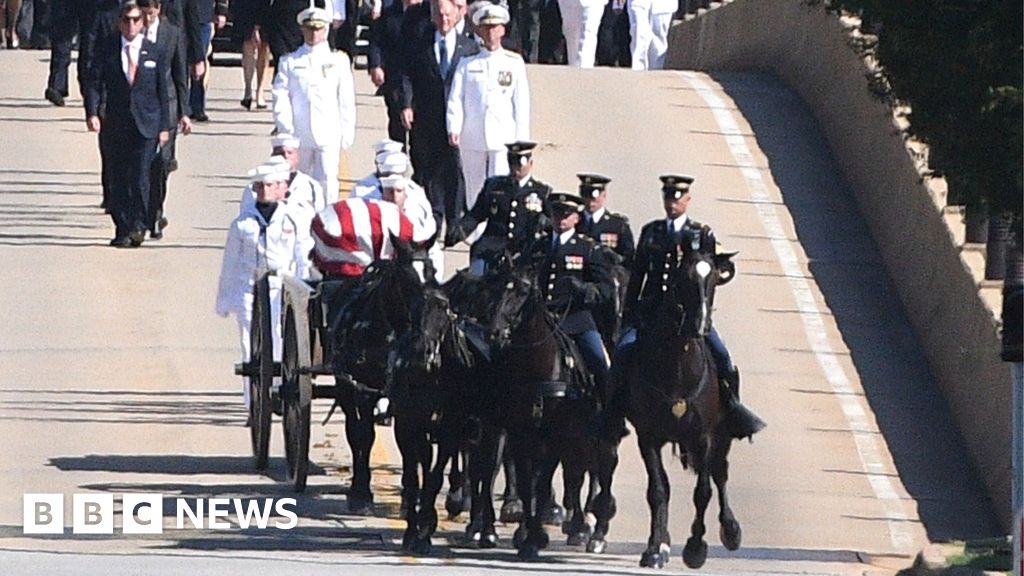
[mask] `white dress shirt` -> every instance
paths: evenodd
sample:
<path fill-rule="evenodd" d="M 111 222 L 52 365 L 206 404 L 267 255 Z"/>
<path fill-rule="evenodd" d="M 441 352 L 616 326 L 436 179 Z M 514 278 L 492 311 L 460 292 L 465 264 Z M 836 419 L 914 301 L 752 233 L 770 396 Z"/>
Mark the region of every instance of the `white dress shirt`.
<path fill-rule="evenodd" d="M 121 53 L 122 69 L 126 77 L 131 83 L 132 79 L 129 76 L 129 58 L 128 54 L 130 51 L 132 62 L 135 63 L 137 73 L 140 62 L 139 62 L 141 47 L 143 40 L 143 35 L 139 34 L 130 43 L 123 35 L 121 38 Z"/>

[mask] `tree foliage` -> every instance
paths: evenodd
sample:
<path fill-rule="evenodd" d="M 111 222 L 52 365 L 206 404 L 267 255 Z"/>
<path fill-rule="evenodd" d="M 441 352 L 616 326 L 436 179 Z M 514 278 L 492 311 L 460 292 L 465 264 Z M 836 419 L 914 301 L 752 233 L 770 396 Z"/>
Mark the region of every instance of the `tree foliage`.
<path fill-rule="evenodd" d="M 1020 0 L 831 0 L 828 7 L 860 15 L 864 32 L 877 36 L 876 43 L 862 43 L 862 47 L 873 53 L 881 67 L 878 77 L 872 80 L 872 88 L 910 107 L 910 132 L 930 148 L 929 162 L 932 169 L 946 177 L 952 187 L 961 191 L 968 202 L 985 202 L 998 211 L 1008 210 L 1020 214 L 1024 195 L 1022 125 L 1024 121 L 1022 98 L 1024 3 Z"/>

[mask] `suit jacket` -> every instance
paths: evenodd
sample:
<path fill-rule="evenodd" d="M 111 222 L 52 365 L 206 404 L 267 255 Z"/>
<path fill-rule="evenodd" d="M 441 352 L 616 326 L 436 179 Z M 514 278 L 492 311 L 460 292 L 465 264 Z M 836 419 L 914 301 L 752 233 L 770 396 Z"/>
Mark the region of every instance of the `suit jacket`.
<path fill-rule="evenodd" d="M 139 61 L 134 83 L 129 84 L 122 67 L 120 36 L 118 36 L 105 44 L 91 70 L 84 97 L 87 116 L 100 116 L 104 123 L 103 129 L 117 132 L 135 130 L 144 138 L 156 139 L 161 131 L 169 131 L 175 126 L 175 119 L 170 115 L 169 90 L 165 80 L 170 76 L 166 55 L 156 44 L 144 39 L 139 54 Z"/>
<path fill-rule="evenodd" d="M 187 62 L 193 64 L 205 60 L 205 53 L 202 49 L 201 40 L 201 31 L 202 25 L 208 23 L 209 19 L 204 22 L 200 19 L 199 0 L 163 0 L 161 14 L 184 33 Z"/>
<path fill-rule="evenodd" d="M 369 46 L 367 56 L 369 69 L 380 67 L 385 71 L 385 87 L 392 88 L 399 88 L 402 84 L 401 73 L 405 39 L 402 34 L 403 22 L 405 18 L 405 10 L 401 0 L 395 0 L 382 10 L 380 17 L 373 21 L 370 26 Z"/>
<path fill-rule="evenodd" d="M 189 103 L 189 77 L 186 59 L 185 39 L 180 28 L 171 23 L 166 19 L 162 18 L 157 29 L 156 45 L 167 56 L 169 77 L 165 79 L 169 92 L 169 108 L 171 117 L 176 120 L 190 114 Z"/>
<path fill-rule="evenodd" d="M 434 35 L 437 29 L 429 19 L 429 4 L 425 3 L 408 9 L 402 35 L 408 39 L 402 72 L 402 87 L 400 100 L 402 108 L 413 108 L 415 112 L 413 131 L 424 131 L 447 142 L 446 118 L 448 94 L 456 68 L 463 57 L 477 53 L 480 49 L 475 42 L 461 35 L 456 34 L 456 44 L 446 77 L 442 78 L 434 50 Z M 427 16 L 421 15 L 425 9 Z"/>

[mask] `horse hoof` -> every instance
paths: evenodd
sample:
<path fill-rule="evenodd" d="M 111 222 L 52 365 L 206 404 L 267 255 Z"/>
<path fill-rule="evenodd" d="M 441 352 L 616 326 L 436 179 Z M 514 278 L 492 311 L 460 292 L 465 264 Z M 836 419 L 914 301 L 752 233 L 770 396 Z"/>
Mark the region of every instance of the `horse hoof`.
<path fill-rule="evenodd" d="M 640 566 L 646 568 L 655 568 L 659 569 L 663 568 L 668 561 L 668 554 L 661 552 L 654 552 L 648 550 L 641 555 Z"/>
<path fill-rule="evenodd" d="M 526 531 L 524 527 L 520 525 L 515 531 L 513 537 L 513 543 L 514 547 L 518 549 L 521 548 L 526 540 Z"/>
<path fill-rule="evenodd" d="M 549 546 L 550 542 L 550 538 L 546 531 L 542 529 L 536 537 L 537 545 L 539 549 L 545 549 Z"/>
<path fill-rule="evenodd" d="M 465 509 L 464 506 L 464 500 L 460 494 L 449 493 L 445 502 L 445 509 L 448 514 L 449 520 L 454 520 L 458 518 Z"/>
<path fill-rule="evenodd" d="M 424 537 L 426 538 L 419 539 L 414 542 L 411 550 L 414 554 L 424 556 L 430 555 L 432 551 L 432 544 L 429 537 Z"/>
<path fill-rule="evenodd" d="M 518 523 L 522 521 L 523 510 L 521 502 L 517 499 L 504 503 L 501 509 L 499 518 L 501 522 L 508 524 Z"/>
<path fill-rule="evenodd" d="M 586 539 L 586 535 L 579 532 L 569 533 L 566 543 L 569 546 L 579 546 L 583 544 Z"/>
<path fill-rule="evenodd" d="M 517 555 L 520 560 L 527 561 L 535 561 L 539 559 L 539 550 L 535 545 L 527 544 L 518 549 Z"/>
<path fill-rule="evenodd" d="M 372 499 L 368 500 L 360 498 L 349 498 L 348 505 L 349 513 L 358 516 L 373 516 L 373 504 Z"/>
<path fill-rule="evenodd" d="M 727 550 L 734 551 L 740 548 L 742 537 L 742 531 L 738 521 L 733 520 L 722 523 L 720 530 L 720 537 L 721 541 Z"/>
<path fill-rule="evenodd" d="M 548 525 L 561 526 L 565 519 L 564 509 L 559 504 L 554 504 L 549 508 L 545 509 L 542 514 L 542 523 Z"/>
<path fill-rule="evenodd" d="M 407 529 L 403 535 L 402 544 L 401 546 L 403 550 L 407 551 L 411 550 L 416 538 L 416 531 L 411 529 Z"/>
<path fill-rule="evenodd" d="M 596 538 L 592 538 L 587 545 L 586 551 L 589 553 L 598 554 L 602 554 L 606 550 L 607 544 L 606 540 Z"/>
<path fill-rule="evenodd" d="M 478 547 L 481 549 L 492 549 L 497 547 L 498 543 L 498 539 L 496 534 L 490 533 L 492 534 L 480 535 L 478 542 Z"/>
<path fill-rule="evenodd" d="M 694 569 L 702 567 L 705 562 L 707 557 L 708 547 L 705 541 L 691 537 L 687 542 L 682 553 L 683 560 L 687 567 Z"/>

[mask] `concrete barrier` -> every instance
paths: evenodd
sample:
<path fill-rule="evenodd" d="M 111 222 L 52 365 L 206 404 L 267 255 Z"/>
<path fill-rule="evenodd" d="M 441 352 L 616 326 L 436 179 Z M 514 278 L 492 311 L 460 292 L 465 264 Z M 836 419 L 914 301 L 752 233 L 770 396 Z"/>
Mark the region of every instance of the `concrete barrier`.
<path fill-rule="evenodd" d="M 991 309 L 979 295 L 979 285 L 964 259 L 944 216 L 944 186 L 921 175 L 923 164 L 917 144 L 908 143 L 893 110 L 870 94 L 866 77 L 870 66 L 851 46 L 852 22 L 798 0 L 735 0 L 674 24 L 669 35 L 668 68 L 710 71 L 757 71 L 773 73 L 800 95 L 812 111 L 875 240 L 918 339 L 928 359 L 934 380 L 941 388 L 1004 528 L 1011 527 L 1012 440 L 1010 368 L 1000 360 L 997 324 Z"/>

